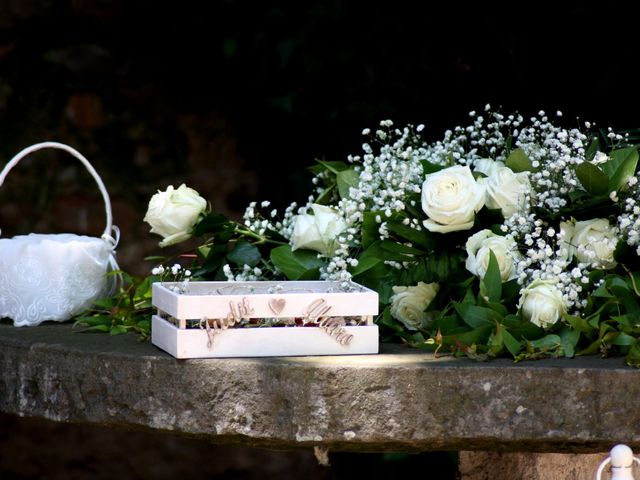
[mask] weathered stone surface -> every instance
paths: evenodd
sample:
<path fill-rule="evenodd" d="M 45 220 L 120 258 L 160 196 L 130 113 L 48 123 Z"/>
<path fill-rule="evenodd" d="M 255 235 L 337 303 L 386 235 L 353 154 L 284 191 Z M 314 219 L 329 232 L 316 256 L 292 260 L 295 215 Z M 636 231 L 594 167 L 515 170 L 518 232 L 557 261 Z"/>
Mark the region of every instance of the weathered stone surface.
<path fill-rule="evenodd" d="M 503 480 L 524 479 L 547 480 L 588 480 L 593 479 L 599 465 L 608 456 L 608 452 L 597 454 L 512 453 L 496 452 L 460 452 L 460 464 L 459 468 L 461 480 Z M 608 473 L 605 478 L 609 478 Z"/>
<path fill-rule="evenodd" d="M 50 325 L 18 329 L 0 324 L 0 411 L 64 421 L 149 428 L 206 437 L 216 442 L 233 442 L 278 448 L 324 445 L 333 450 L 370 451 L 475 450 L 502 451 L 593 452 L 607 451 L 616 443 L 626 443 L 637 449 L 640 445 L 640 411 L 633 400 L 640 397 L 638 371 L 625 367 L 621 359 L 584 358 L 572 360 L 548 360 L 518 364 L 503 360 L 479 363 L 464 359 L 439 358 L 400 346 L 383 345 L 383 354 L 367 356 L 252 359 L 221 359 L 178 361 L 148 343 L 139 343 L 134 335 L 112 337 L 103 334 L 73 333 L 69 325 Z"/>

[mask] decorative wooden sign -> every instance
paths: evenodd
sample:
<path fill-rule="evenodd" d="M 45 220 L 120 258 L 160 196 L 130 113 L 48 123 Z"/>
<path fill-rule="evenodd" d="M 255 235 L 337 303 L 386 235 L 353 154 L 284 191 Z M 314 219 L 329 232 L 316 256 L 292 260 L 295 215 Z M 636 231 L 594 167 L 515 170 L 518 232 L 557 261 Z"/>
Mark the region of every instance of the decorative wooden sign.
<path fill-rule="evenodd" d="M 185 290 L 180 283 L 163 282 L 153 284 L 153 305 L 159 310 L 152 318 L 152 343 L 177 358 L 257 357 L 278 356 L 364 354 L 378 353 L 378 327 L 373 324 L 373 316 L 378 314 L 378 293 L 352 282 L 345 289 L 340 282 L 314 281 L 284 281 L 280 282 L 190 282 Z"/>

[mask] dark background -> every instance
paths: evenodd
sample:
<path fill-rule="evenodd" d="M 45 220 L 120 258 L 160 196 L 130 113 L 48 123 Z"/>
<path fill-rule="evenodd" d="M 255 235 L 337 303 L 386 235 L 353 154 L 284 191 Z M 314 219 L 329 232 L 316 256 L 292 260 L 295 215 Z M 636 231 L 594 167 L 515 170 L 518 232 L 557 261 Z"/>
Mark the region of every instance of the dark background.
<path fill-rule="evenodd" d="M 359 153 L 362 129 L 389 117 L 397 123 L 424 123 L 426 139 L 440 138 L 444 130 L 466 121 L 468 110 L 481 110 L 486 103 L 531 115 L 542 109 L 552 113 L 561 109 L 566 127 L 588 120 L 618 129 L 640 127 L 640 96 L 638 22 L 629 2 L 455 2 L 240 1 L 0 0 L 0 166 L 28 144 L 51 139 L 69 143 L 87 155 L 102 175 L 112 197 L 115 221 L 124 231 L 118 254 L 124 268 L 141 273 L 151 268 L 140 259 L 158 253 L 157 240 L 142 222 L 148 199 L 156 190 L 186 182 L 211 201 L 215 209 L 237 218 L 250 200 L 272 199 L 280 208 L 293 200 L 304 201 L 311 188 L 306 169 L 316 158 L 344 160 L 349 153 Z M 100 233 L 104 227 L 101 201 L 89 177 L 72 162 L 59 155 L 44 155 L 14 171 L 0 191 L 0 226 L 5 236 L 36 231 Z M 110 458 L 130 458 L 131 446 L 117 450 L 119 440 L 102 441 L 100 436 L 118 434 L 68 430 L 4 417 L 2 431 L 5 471 L 17 476 L 28 457 L 11 454 L 39 447 L 42 438 L 77 438 L 67 459 L 56 449 L 60 479 L 69 471 L 69 461 L 83 472 L 108 468 Z M 382 464 L 399 473 L 403 467 L 378 460 L 344 457 L 343 464 L 366 465 L 383 473 Z M 427 478 L 439 478 L 428 456 L 409 460 Z M 20 478 L 35 478 L 48 468 L 29 470 Z M 283 470 L 298 457 L 285 457 Z M 231 473 L 223 478 L 254 478 Z M 255 454 L 239 451 L 236 458 Z M 22 440 L 10 443 L 10 434 Z M 221 456 L 234 459 L 226 449 Z"/>
<path fill-rule="evenodd" d="M 156 250 L 157 238 L 151 238 L 141 220 L 150 194 L 171 184 L 188 183 L 213 202 L 215 210 L 237 217 L 250 200 L 272 199 L 280 208 L 293 200 L 304 201 L 311 187 L 305 169 L 316 158 L 340 160 L 360 151 L 361 130 L 389 117 L 399 125 L 424 123 L 426 138 L 439 138 L 445 129 L 466 121 L 468 110 L 481 110 L 486 103 L 531 115 L 542 109 L 552 113 L 562 109 L 566 126 L 578 125 L 577 117 L 620 129 L 639 126 L 638 25 L 628 2 L 512 2 L 508 4 L 480 2 L 374 2 L 322 1 L 289 2 L 197 1 L 163 2 L 112 0 L 0 0 L 0 165 L 24 146 L 47 138 L 66 142 L 85 152 L 105 178 L 114 203 L 115 221 L 125 231 L 119 252 L 125 268 L 142 270 L 140 259 Z M 51 154 L 33 166 L 16 169 L 0 193 L 0 223 L 5 235 L 34 231 L 79 231 L 99 234 L 103 226 L 100 201 L 89 179 L 69 161 Z"/>

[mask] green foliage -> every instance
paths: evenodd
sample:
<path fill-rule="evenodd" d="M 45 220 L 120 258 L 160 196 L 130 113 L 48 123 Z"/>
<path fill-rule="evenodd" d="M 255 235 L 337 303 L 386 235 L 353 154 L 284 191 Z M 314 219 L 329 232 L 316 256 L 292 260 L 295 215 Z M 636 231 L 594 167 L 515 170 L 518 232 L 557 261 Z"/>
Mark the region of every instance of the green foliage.
<path fill-rule="evenodd" d="M 74 326 L 86 331 L 108 332 L 112 335 L 117 335 L 129 332 L 134 332 L 139 334 L 141 340 L 147 339 L 150 335 L 150 318 L 154 310 L 151 303 L 152 293 L 150 285 L 159 278 L 152 276 L 142 278 L 134 277 L 122 271 L 110 272 L 110 275 L 121 275 L 123 284 L 115 295 L 96 301 L 88 311 L 76 318 Z"/>
<path fill-rule="evenodd" d="M 626 187 L 628 179 L 634 175 L 637 167 L 639 156 L 637 149 L 633 147 L 611 151 L 611 155 L 612 160 L 603 165 L 603 169 L 608 175 L 610 179 L 610 190 L 617 191 Z"/>
<path fill-rule="evenodd" d="M 486 297 L 488 302 L 500 302 L 502 295 L 502 281 L 498 263 L 494 253 L 490 250 L 490 259 L 486 274 L 485 275 L 480 284 L 480 293 L 482 297 Z"/>
<path fill-rule="evenodd" d="M 637 167 L 639 157 L 637 149 L 633 147 L 629 147 L 611 151 L 610 154 L 611 159 L 603 164 L 599 167 L 589 162 L 585 162 L 579 165 L 576 169 L 576 174 L 582 185 L 589 194 L 595 197 L 602 197 L 613 191 L 619 191 L 625 188 L 630 177 L 634 175 Z"/>
<path fill-rule="evenodd" d="M 299 250 L 293 251 L 289 245 L 282 245 L 272 250 L 270 256 L 271 260 L 276 268 L 282 272 L 289 280 L 316 280 L 319 276 L 319 268 L 325 263 L 319 259 L 317 253 L 307 250 Z"/>
<path fill-rule="evenodd" d="M 328 204 L 334 199 L 336 190 L 340 198 L 347 198 L 349 194 L 349 188 L 357 186 L 359 181 L 359 173 L 354 169 L 349 167 L 349 165 L 340 161 L 326 161 L 316 159 L 317 164 L 310 168 L 310 171 L 316 175 L 323 173 L 324 185 L 324 192 L 316 199 L 316 203 L 323 204 Z"/>
<path fill-rule="evenodd" d="M 589 162 L 592 161 L 595 156 L 595 155 L 600 149 L 600 141 L 598 137 L 593 137 L 586 152 L 586 158 Z"/>
<path fill-rule="evenodd" d="M 592 163 L 585 162 L 576 167 L 576 174 L 582 185 L 589 194 L 596 196 L 606 195 L 609 190 L 609 179 L 605 173 Z"/>
<path fill-rule="evenodd" d="M 505 163 L 505 165 L 515 172 L 533 171 L 533 166 L 531 161 L 526 154 L 521 148 L 517 148 L 511 151 Z"/>
<path fill-rule="evenodd" d="M 259 249 L 254 245 L 245 240 L 240 240 L 235 245 L 235 247 L 225 256 L 229 261 L 234 263 L 239 266 L 247 265 L 254 267 L 258 265 L 262 258 Z"/>
<path fill-rule="evenodd" d="M 359 178 L 359 173 L 352 169 L 346 169 L 341 171 L 336 174 L 336 182 L 338 189 L 339 194 L 341 198 L 348 198 L 349 194 L 349 188 L 358 186 Z"/>
<path fill-rule="evenodd" d="M 426 175 L 437 172 L 445 168 L 445 166 L 441 165 L 434 164 L 426 160 L 422 160 L 421 163 L 423 167 L 423 171 L 425 175 Z"/>

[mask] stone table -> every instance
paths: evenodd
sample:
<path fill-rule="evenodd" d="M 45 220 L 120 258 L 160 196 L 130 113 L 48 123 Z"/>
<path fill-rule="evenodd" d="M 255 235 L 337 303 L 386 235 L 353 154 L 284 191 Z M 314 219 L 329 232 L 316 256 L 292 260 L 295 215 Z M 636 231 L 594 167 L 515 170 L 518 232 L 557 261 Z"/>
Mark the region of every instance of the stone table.
<path fill-rule="evenodd" d="M 16 328 L 0 323 L 0 411 L 25 416 L 43 417 L 51 420 L 160 430 L 222 442 L 282 449 L 318 446 L 337 451 L 395 451 L 460 450 L 463 479 L 502 478 L 496 473 L 478 473 L 492 464 L 512 473 L 522 467 L 530 478 L 545 478 L 543 464 L 557 460 L 567 465 L 588 460 L 590 469 L 605 456 L 574 455 L 606 451 L 619 442 L 640 448 L 640 410 L 635 405 L 640 393 L 637 371 L 625 366 L 622 359 L 581 358 L 540 360 L 515 364 L 507 359 L 484 362 L 431 355 L 399 345 L 382 345 L 380 355 L 314 357 L 178 360 L 131 334 L 112 337 L 107 334 L 74 332 L 69 324 L 47 324 L 34 328 Z M 530 452 L 566 453 L 570 456 L 535 455 Z"/>

